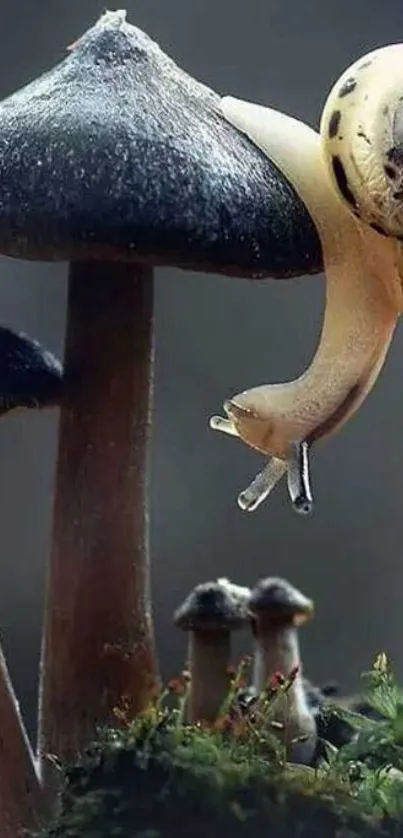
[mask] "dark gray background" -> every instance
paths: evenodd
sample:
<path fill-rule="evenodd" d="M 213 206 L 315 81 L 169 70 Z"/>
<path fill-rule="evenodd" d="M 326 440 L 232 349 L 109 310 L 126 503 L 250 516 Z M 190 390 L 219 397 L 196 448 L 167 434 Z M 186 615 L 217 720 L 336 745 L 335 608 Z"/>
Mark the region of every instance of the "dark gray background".
<path fill-rule="evenodd" d="M 359 670 L 368 667 L 377 650 L 388 650 L 403 676 L 402 633 L 403 449 L 402 336 L 398 333 L 379 383 L 355 419 L 335 438 L 316 450 L 313 475 L 317 504 L 312 519 L 297 518 L 288 504 L 283 485 L 254 515 L 241 514 L 234 499 L 261 466 L 260 458 L 239 443 L 209 430 L 208 421 L 227 395 L 258 383 L 284 380 L 302 371 L 313 354 L 321 318 L 324 285 L 320 278 L 250 284 L 237 280 L 163 270 L 157 280 L 157 367 L 152 469 L 152 555 L 154 608 L 163 673 L 172 675 L 181 665 L 185 639 L 171 627 L 171 612 L 194 583 L 223 574 L 247 585 L 266 573 L 284 575 L 317 600 L 317 617 L 302 635 L 305 667 L 314 679 L 337 677 L 347 689 L 356 688 Z M 147 30 L 187 71 L 217 90 L 266 103 L 316 124 L 327 91 L 347 65 L 374 47 L 403 39 L 403 6 L 400 0 L 338 0 L 249 0 L 236 6 L 233 0 L 132 0 L 127 3 L 129 21 Z M 53 415 L 13 415 L 1 421 L 0 436 L 0 627 L 14 682 L 31 727 L 34 722 L 45 562 L 49 547 L 57 416 Z M 97 0 L 17 0 L 2 7 L 0 39 L 0 97 L 8 94 L 62 59 L 67 45 L 94 23 L 104 9 Z M 62 350 L 66 297 L 66 266 L 0 261 L 0 321 L 31 333 L 59 354 Z"/>

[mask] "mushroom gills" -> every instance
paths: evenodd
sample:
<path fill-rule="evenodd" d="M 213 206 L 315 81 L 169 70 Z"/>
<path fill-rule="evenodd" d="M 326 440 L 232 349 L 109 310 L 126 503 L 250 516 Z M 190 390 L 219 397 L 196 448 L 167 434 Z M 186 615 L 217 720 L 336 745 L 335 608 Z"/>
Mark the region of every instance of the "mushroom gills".
<path fill-rule="evenodd" d="M 227 418 L 212 417 L 211 427 L 239 438 L 249 446 L 271 458 L 267 466 L 238 498 L 240 507 L 249 511 L 255 510 L 284 474 L 288 474 L 288 486 L 295 510 L 307 512 L 313 507 L 309 481 L 309 450 L 314 442 L 335 433 L 358 409 L 373 386 L 384 362 L 402 305 L 402 295 L 398 267 L 399 251 L 397 242 L 383 236 L 354 217 L 342 201 L 331 180 L 326 161 L 326 140 L 304 123 L 271 109 L 226 97 L 222 101 L 222 111 L 225 117 L 264 151 L 286 176 L 304 202 L 317 227 L 322 244 L 326 276 L 326 300 L 323 327 L 317 351 L 308 369 L 296 379 L 283 384 L 263 385 L 242 392 L 223 402 Z"/>

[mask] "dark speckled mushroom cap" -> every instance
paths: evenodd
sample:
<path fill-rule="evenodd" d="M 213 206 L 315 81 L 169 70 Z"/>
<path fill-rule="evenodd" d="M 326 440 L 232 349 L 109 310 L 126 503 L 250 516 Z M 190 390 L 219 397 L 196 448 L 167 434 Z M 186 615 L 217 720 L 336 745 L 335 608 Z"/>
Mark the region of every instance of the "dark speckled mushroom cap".
<path fill-rule="evenodd" d="M 287 276 L 318 272 L 322 267 L 321 247 L 315 226 L 300 199 L 279 171 L 250 141 L 218 115 L 219 96 L 187 75 L 142 31 L 126 22 L 124 12 L 119 11 L 107 13 L 71 47 L 67 56 L 59 65 L 0 104 L 0 252 L 16 257 L 45 260 L 98 259 L 143 261 L 246 276 Z"/>
<path fill-rule="evenodd" d="M 41 408 L 58 404 L 62 395 L 63 370 L 60 361 L 50 352 L 37 341 L 22 333 L 18 333 L 4 326 L 0 326 L 0 416 L 15 408 Z"/>
<path fill-rule="evenodd" d="M 313 614 L 314 608 L 314 603 L 290 583 L 284 579 L 277 577 L 268 577 L 259 581 L 252 590 L 249 605 L 252 614 L 269 622 L 300 625 L 308 621 Z"/>
<path fill-rule="evenodd" d="M 249 589 L 237 586 L 224 579 L 220 579 L 214 582 L 208 582 L 197 585 L 174 614 L 174 623 L 180 628 L 187 631 L 207 631 L 234 630 L 241 627 L 247 623 L 249 615 Z"/>

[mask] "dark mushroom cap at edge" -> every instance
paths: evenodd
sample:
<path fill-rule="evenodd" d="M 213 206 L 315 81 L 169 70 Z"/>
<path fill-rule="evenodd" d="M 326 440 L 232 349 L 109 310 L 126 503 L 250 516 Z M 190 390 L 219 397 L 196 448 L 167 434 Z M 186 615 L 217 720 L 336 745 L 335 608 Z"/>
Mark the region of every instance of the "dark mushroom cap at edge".
<path fill-rule="evenodd" d="M 62 394 L 63 370 L 62 365 L 57 358 L 37 341 L 22 333 L 18 333 L 4 326 L 0 326 L 0 415 L 18 407 L 33 408 L 40 408 L 58 404 Z"/>

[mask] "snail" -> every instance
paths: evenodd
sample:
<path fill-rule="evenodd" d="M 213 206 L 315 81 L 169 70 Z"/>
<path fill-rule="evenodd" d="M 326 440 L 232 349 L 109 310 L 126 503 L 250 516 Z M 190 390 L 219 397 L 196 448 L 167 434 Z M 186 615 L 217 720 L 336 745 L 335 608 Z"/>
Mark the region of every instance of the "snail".
<path fill-rule="evenodd" d="M 309 455 L 313 444 L 336 433 L 359 408 L 371 390 L 383 366 L 403 303 L 401 276 L 403 229 L 403 44 L 378 49 L 361 58 L 345 71 L 329 93 L 323 109 L 319 133 L 301 121 L 269 108 L 228 97 L 221 99 L 222 112 L 228 121 L 252 140 L 282 171 L 304 202 L 317 228 L 321 240 L 326 281 L 326 300 L 322 331 L 316 353 L 308 369 L 292 382 L 254 387 L 226 400 L 223 405 L 226 417 L 212 416 L 210 427 L 238 438 L 269 458 L 264 468 L 238 498 L 240 509 L 251 511 L 257 508 L 283 476 L 287 476 L 289 494 L 295 510 L 309 514 L 313 505 L 309 471 Z"/>

